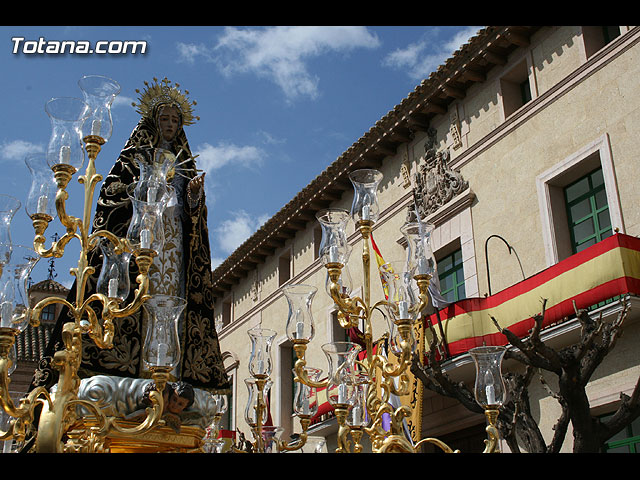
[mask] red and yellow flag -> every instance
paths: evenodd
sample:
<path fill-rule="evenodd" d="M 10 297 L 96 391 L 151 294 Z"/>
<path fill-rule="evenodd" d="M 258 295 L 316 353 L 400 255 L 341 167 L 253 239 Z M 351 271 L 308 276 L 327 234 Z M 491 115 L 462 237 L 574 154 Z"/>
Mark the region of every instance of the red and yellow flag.
<path fill-rule="evenodd" d="M 389 291 L 387 283 L 384 277 L 380 271 L 379 268 L 386 263 L 383 258 L 375 242 L 373 236 L 373 232 L 370 235 L 371 244 L 376 258 L 379 273 L 382 284 L 383 290 L 385 295 L 385 299 L 388 299 Z"/>

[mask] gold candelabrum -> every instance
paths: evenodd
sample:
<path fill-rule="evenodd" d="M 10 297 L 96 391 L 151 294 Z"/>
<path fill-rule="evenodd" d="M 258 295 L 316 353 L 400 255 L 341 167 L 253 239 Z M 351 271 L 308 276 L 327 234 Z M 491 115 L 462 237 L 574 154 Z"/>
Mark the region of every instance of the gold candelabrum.
<path fill-rule="evenodd" d="M 376 191 L 383 174 L 375 170 L 366 169 L 353 171 L 350 176 L 355 192 L 351 211 L 331 209 L 319 212 L 317 216 L 323 229 L 320 253 L 327 272 L 326 290 L 338 308 L 338 320 L 343 329 L 362 328 L 364 347 L 348 342 L 336 342 L 322 347 L 329 360 L 329 373 L 326 380 L 319 381 L 309 376 L 305 353 L 314 331 L 310 307 L 305 314 L 304 304 L 310 305 L 312 294 L 292 308 L 291 301 L 287 326 L 287 334 L 297 355 L 294 371 L 296 382 L 316 389 L 325 388 L 338 422 L 337 453 L 358 453 L 363 451 L 361 440 L 364 434 L 368 435 L 373 453 L 411 452 L 420 452 L 424 444 L 431 444 L 448 453 L 458 452 L 437 438 L 424 438 L 414 443 L 404 428 L 404 420 L 412 416 L 413 410 L 408 404 L 393 408 L 390 395 L 401 397 L 409 394 L 411 385 L 410 368 L 416 345 L 414 329 L 422 319 L 421 313 L 429 304 L 429 284 L 435 269 L 435 260 L 429 244 L 433 226 L 419 221 L 406 223 L 401 229 L 407 240 L 407 262 L 390 262 L 379 267 L 386 298 L 375 303 L 371 303 L 370 248 L 371 231 L 379 215 Z M 362 296 L 350 296 L 351 287 L 347 264 L 351 250 L 344 230 L 349 217 L 353 219 L 362 239 L 362 257 L 363 273 Z M 385 335 L 394 355 L 383 355 L 378 348 L 374 353 L 372 315 L 378 307 L 387 309 L 390 329 Z M 498 433 L 495 427 L 495 414 L 499 406 L 495 395 L 486 414 L 490 421 L 487 451 L 496 451 Z M 390 417 L 389 430 L 385 428 L 384 416 Z M 356 359 L 362 348 L 364 356 L 361 361 Z M 314 287 L 307 287 L 308 292 L 313 292 Z"/>
<path fill-rule="evenodd" d="M 149 365 L 156 388 L 149 396 L 151 404 L 144 421 L 132 428 L 120 426 L 116 418 L 106 416 L 95 402 L 78 398 L 80 383 L 78 373 L 82 357 L 82 337 L 85 333 L 101 350 L 113 347 L 114 319 L 136 313 L 150 297 L 148 272 L 156 252 L 144 238 L 140 242 L 130 238 L 120 238 L 105 229 L 90 233 L 92 208 L 95 189 L 102 176 L 96 172 L 95 163 L 102 146 L 111 135 L 110 105 L 119 91 L 118 83 L 105 77 L 84 77 L 79 83 L 85 99 L 51 99 L 45 106 L 53 125 L 47 158 L 55 180 L 48 178 L 32 187 L 27 213 L 31 217 L 35 234 L 33 246 L 37 256 L 61 258 L 68 243 L 75 237 L 80 241 L 80 253 L 77 267 L 70 269 L 76 279 L 75 301 L 55 297 L 45 298 L 23 313 L 32 326 L 39 326 L 42 310 L 50 304 L 62 304 L 68 309 L 72 320 L 64 324 L 62 332 L 63 347 L 54 354 L 52 364 L 59 378 L 54 392 L 41 387 L 35 388 L 15 406 L 9 395 L 9 373 L 12 362 L 10 356 L 19 329 L 3 326 L 0 330 L 0 401 L 5 412 L 13 418 L 7 431 L 0 433 L 0 440 L 24 441 L 28 434 L 35 436 L 35 451 L 39 453 L 99 451 L 106 435 L 114 431 L 128 435 L 142 434 L 163 423 L 163 391 L 169 378 L 170 365 Z M 116 287 L 118 277 L 112 278 L 107 293 L 95 292 L 85 298 L 88 278 L 96 271 L 88 262 L 88 254 L 97 247 L 100 241 L 107 241 L 113 246 L 115 253 L 132 255 L 138 267 L 137 288 L 131 302 L 123 304 L 129 290 L 121 294 Z M 87 170 L 77 180 L 84 185 L 84 206 L 82 218 L 73 217 L 66 212 L 67 185 L 84 161 L 84 151 L 88 158 Z M 44 232 L 56 214 L 66 230 L 66 234 L 46 248 Z M 82 406 L 94 417 L 91 426 L 84 426 L 77 410 Z M 94 307 L 96 302 L 100 304 L 100 321 Z M 55 200 L 55 210 L 51 207 L 53 196 Z M 47 170 L 45 165 L 38 173 Z"/>
<path fill-rule="evenodd" d="M 270 378 L 271 368 L 271 345 L 276 335 L 275 331 L 259 327 L 255 327 L 248 331 L 252 344 L 252 351 L 249 362 L 249 370 L 251 377 L 245 380 L 249 392 L 249 396 L 245 412 L 245 420 L 250 427 L 254 440 L 252 444 L 252 451 L 259 453 L 277 453 L 301 450 L 306 445 L 308 437 L 308 429 L 312 418 L 318 410 L 317 393 L 315 387 L 297 384 L 294 396 L 293 409 L 294 413 L 299 419 L 302 430 L 296 441 L 290 443 L 281 439 L 283 428 L 272 424 L 265 417 L 268 411 L 267 398 L 272 382 Z M 309 374 L 315 378 L 321 371 L 313 369 Z M 290 294 L 295 295 L 295 285 Z"/>

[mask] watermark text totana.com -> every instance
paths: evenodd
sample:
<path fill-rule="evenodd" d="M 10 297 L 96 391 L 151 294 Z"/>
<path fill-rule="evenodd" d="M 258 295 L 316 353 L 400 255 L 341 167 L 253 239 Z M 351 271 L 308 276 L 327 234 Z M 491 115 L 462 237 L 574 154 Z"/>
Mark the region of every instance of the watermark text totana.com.
<path fill-rule="evenodd" d="M 138 40 L 101 40 L 93 42 L 84 40 L 48 40 L 40 36 L 36 41 L 17 36 L 11 39 L 13 43 L 12 53 L 29 55 L 36 54 L 47 54 L 51 55 L 70 54 L 146 54 L 147 42 Z"/>

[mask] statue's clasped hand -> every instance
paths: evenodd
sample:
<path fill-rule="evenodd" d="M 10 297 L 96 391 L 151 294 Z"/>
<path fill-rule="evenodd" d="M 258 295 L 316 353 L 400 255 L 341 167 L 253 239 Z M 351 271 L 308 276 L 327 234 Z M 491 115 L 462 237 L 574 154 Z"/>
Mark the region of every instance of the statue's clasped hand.
<path fill-rule="evenodd" d="M 188 197 L 190 205 L 194 206 L 199 203 L 203 192 L 205 172 L 201 174 L 195 177 L 190 180 L 188 186 Z"/>

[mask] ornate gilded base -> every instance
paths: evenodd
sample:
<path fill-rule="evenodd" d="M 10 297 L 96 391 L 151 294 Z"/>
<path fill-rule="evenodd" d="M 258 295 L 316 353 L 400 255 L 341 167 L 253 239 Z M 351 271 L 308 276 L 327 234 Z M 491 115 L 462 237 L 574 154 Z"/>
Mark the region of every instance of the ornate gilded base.
<path fill-rule="evenodd" d="M 107 453 L 202 453 L 203 439 L 206 433 L 202 428 L 194 426 L 182 426 L 178 434 L 171 427 L 162 426 L 143 434 L 129 435 L 115 431 L 108 434 L 101 445 L 96 445 L 95 451 Z M 138 423 L 123 420 L 118 421 L 118 425 L 129 429 L 134 428 Z M 85 419 L 83 425 L 76 431 L 80 432 L 95 425 L 90 419 Z M 70 437 L 74 436 L 72 431 Z"/>

